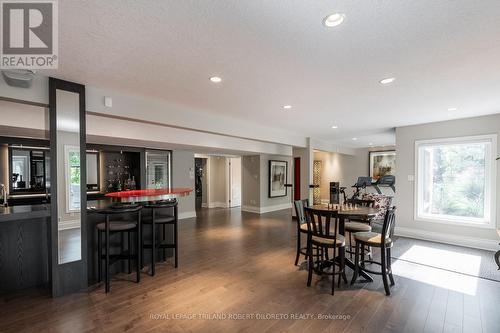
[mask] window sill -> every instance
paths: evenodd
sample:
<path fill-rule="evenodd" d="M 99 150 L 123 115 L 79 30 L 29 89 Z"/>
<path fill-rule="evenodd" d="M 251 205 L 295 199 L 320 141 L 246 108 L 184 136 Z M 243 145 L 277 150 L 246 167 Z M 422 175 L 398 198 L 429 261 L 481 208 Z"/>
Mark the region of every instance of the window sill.
<path fill-rule="evenodd" d="M 469 228 L 488 229 L 493 230 L 497 229 L 496 224 L 491 222 L 487 223 L 480 223 L 461 221 L 441 219 L 415 216 L 414 219 L 417 222 L 423 222 L 440 224 L 456 226 L 460 226 Z"/>

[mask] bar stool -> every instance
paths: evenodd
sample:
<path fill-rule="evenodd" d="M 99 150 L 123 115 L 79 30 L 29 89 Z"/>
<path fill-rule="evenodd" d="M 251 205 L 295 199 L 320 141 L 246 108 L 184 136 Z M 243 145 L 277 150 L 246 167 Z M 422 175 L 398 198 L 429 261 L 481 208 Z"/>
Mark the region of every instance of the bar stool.
<path fill-rule="evenodd" d="M 307 236 L 308 232 L 306 217 L 304 209 L 305 207 L 309 207 L 309 199 L 304 199 L 302 200 L 295 200 L 294 203 L 296 215 L 297 223 L 297 239 L 296 252 L 295 265 L 297 265 L 301 254 L 305 256 L 305 259 L 307 259 L 307 247 L 302 247 L 301 242 L 301 233 Z"/>
<path fill-rule="evenodd" d="M 389 278 L 391 286 L 394 285 L 394 281 L 392 273 L 391 262 L 391 249 L 393 245 L 393 239 L 395 224 L 395 214 L 396 208 L 395 206 L 387 210 L 382 229 L 382 233 L 368 232 L 360 232 L 353 234 L 356 242 L 355 261 L 355 270 L 351 281 L 351 285 L 354 284 L 358 276 L 360 269 L 373 274 L 382 275 L 383 284 L 385 289 L 386 295 L 390 296 Z M 373 260 L 364 260 L 364 256 L 365 246 L 380 248 L 381 252 L 381 261 L 377 262 Z M 381 271 L 376 271 L 370 270 L 365 267 L 365 263 L 374 264 L 381 266 Z M 360 251 L 362 258 L 360 261 Z"/>
<path fill-rule="evenodd" d="M 145 205 L 145 208 L 151 209 L 151 216 L 145 217 L 144 224 L 151 224 L 151 234 L 150 243 L 143 243 L 142 247 L 145 248 L 152 249 L 151 264 L 151 275 L 154 277 L 155 273 L 156 253 L 158 249 L 162 249 L 163 260 L 166 260 L 166 249 L 174 249 L 174 265 L 176 269 L 178 266 L 178 203 L 176 199 L 171 200 L 157 201 Z M 173 244 L 166 241 L 166 229 L 167 225 L 173 225 Z M 162 236 L 160 240 L 156 240 L 156 227 L 161 225 L 162 232 Z"/>
<path fill-rule="evenodd" d="M 338 287 L 342 278 L 347 283 L 345 271 L 345 238 L 338 233 L 338 218 L 335 211 L 329 211 L 308 207 L 304 207 L 309 234 L 308 232 L 308 275 L 307 286 L 311 286 L 313 271 L 320 275 L 332 275 L 332 279 L 331 294 L 334 295 L 335 275 L 338 275 Z M 316 255 L 316 263 L 314 260 L 313 245 L 318 248 Z M 328 253 L 331 248 L 333 251 L 333 255 L 330 260 Z M 327 270 L 331 267 L 331 271 Z"/>
<path fill-rule="evenodd" d="M 98 281 L 102 282 L 102 261 L 105 260 L 105 290 L 107 294 L 110 290 L 110 266 L 115 262 L 119 260 L 128 260 L 128 266 L 129 274 L 131 271 L 131 260 L 136 259 L 136 271 L 137 273 L 136 282 L 140 283 L 141 251 L 140 243 L 141 237 L 141 214 L 142 206 L 126 204 L 128 205 L 116 205 L 104 210 L 100 210 L 98 213 L 105 215 L 105 222 L 98 223 L 96 227 L 98 235 Z M 127 233 L 128 239 L 128 247 L 126 252 L 123 251 L 119 254 L 110 254 L 110 233 Z M 135 255 L 132 255 L 131 240 L 131 232 L 136 232 L 136 245 L 137 251 Z M 105 254 L 102 253 L 102 233 L 104 233 Z M 122 215 L 126 213 L 126 219 L 120 219 L 118 215 Z"/>

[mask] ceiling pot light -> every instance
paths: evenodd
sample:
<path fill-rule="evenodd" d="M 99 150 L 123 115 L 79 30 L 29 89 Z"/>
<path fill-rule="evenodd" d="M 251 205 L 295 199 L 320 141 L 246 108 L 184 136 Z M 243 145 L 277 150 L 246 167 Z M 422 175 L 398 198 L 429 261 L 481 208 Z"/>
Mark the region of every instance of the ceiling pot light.
<path fill-rule="evenodd" d="M 395 77 L 391 77 L 389 78 L 385 78 L 379 81 L 382 85 L 386 85 L 391 83 L 395 81 L 396 79 Z"/>
<path fill-rule="evenodd" d="M 332 129 L 337 129 L 339 127 L 335 125 L 334 126 L 333 124 Z"/>
<path fill-rule="evenodd" d="M 335 27 L 343 23 L 343 22 L 345 18 L 345 14 L 339 13 L 335 13 L 327 16 L 323 19 L 323 24 L 327 27 Z"/>
<path fill-rule="evenodd" d="M 454 107 L 450 107 L 449 109 L 448 107 L 448 111 L 457 111 L 458 108 Z"/>
<path fill-rule="evenodd" d="M 370 146 L 372 146 L 374 144 L 370 142 L 369 145 Z"/>
<path fill-rule="evenodd" d="M 221 78 L 217 76 L 212 76 L 214 77 L 210 77 L 210 81 L 214 83 L 219 83 L 223 80 Z"/>
<path fill-rule="evenodd" d="M 290 105 L 285 105 L 284 104 L 283 109 L 290 109 L 293 107 Z"/>
<path fill-rule="evenodd" d="M 353 137 L 352 140 L 355 141 L 358 139 L 355 137 Z"/>

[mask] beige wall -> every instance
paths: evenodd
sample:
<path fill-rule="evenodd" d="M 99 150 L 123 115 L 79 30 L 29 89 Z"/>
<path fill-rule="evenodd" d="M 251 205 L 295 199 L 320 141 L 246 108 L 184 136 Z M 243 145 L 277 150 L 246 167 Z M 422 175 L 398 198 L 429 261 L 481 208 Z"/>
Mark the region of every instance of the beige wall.
<path fill-rule="evenodd" d="M 414 237 L 430 239 L 468 246 L 494 249 L 498 249 L 498 233 L 492 229 L 484 229 L 476 227 L 453 225 L 418 221 L 414 219 L 414 182 L 407 176 L 415 177 L 415 141 L 419 140 L 489 134 L 500 134 L 500 114 L 495 115 L 412 126 L 401 127 L 396 129 L 397 168 L 396 172 L 398 200 L 397 223 L 397 233 Z M 497 162 L 496 190 L 497 194 L 496 200 L 497 206 L 496 212 L 497 227 L 500 214 L 499 196 L 500 192 L 500 179 L 499 168 Z M 500 155 L 497 150 L 497 156 Z"/>
<path fill-rule="evenodd" d="M 260 155 L 252 155 L 250 156 L 243 156 L 242 159 L 242 207 L 260 207 Z"/>
<path fill-rule="evenodd" d="M 180 218 L 196 216 L 195 207 L 195 195 L 194 191 L 195 186 L 194 181 L 194 153 L 189 151 L 175 150 L 172 153 L 172 179 L 173 187 L 182 187 L 191 188 L 194 190 L 188 196 L 179 199 L 179 216 Z"/>
<path fill-rule="evenodd" d="M 226 166 L 227 160 L 225 157 L 217 156 L 210 156 L 208 159 L 209 166 L 208 170 L 209 170 L 208 180 L 209 186 L 209 207 L 223 206 L 227 204 L 228 200 L 227 195 L 227 179 Z"/>
<path fill-rule="evenodd" d="M 291 179 L 293 165 L 292 164 L 292 158 L 290 157 L 274 155 L 260 155 L 260 207 L 266 207 L 291 204 L 292 192 L 291 188 L 287 188 L 287 195 L 282 197 L 269 198 L 269 161 L 272 160 L 285 161 L 288 163 L 287 174 L 287 178 L 286 183 L 292 184 L 292 177 Z"/>

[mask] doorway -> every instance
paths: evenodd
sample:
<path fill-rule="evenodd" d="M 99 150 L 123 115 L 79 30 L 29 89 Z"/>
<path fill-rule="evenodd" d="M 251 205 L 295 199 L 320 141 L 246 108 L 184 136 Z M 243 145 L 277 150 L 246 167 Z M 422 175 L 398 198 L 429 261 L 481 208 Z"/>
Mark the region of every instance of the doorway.
<path fill-rule="evenodd" d="M 242 202 L 241 195 L 242 180 L 241 161 L 241 157 L 237 156 L 195 154 L 195 201 L 197 210 L 205 208 L 227 208 L 240 207 Z"/>

